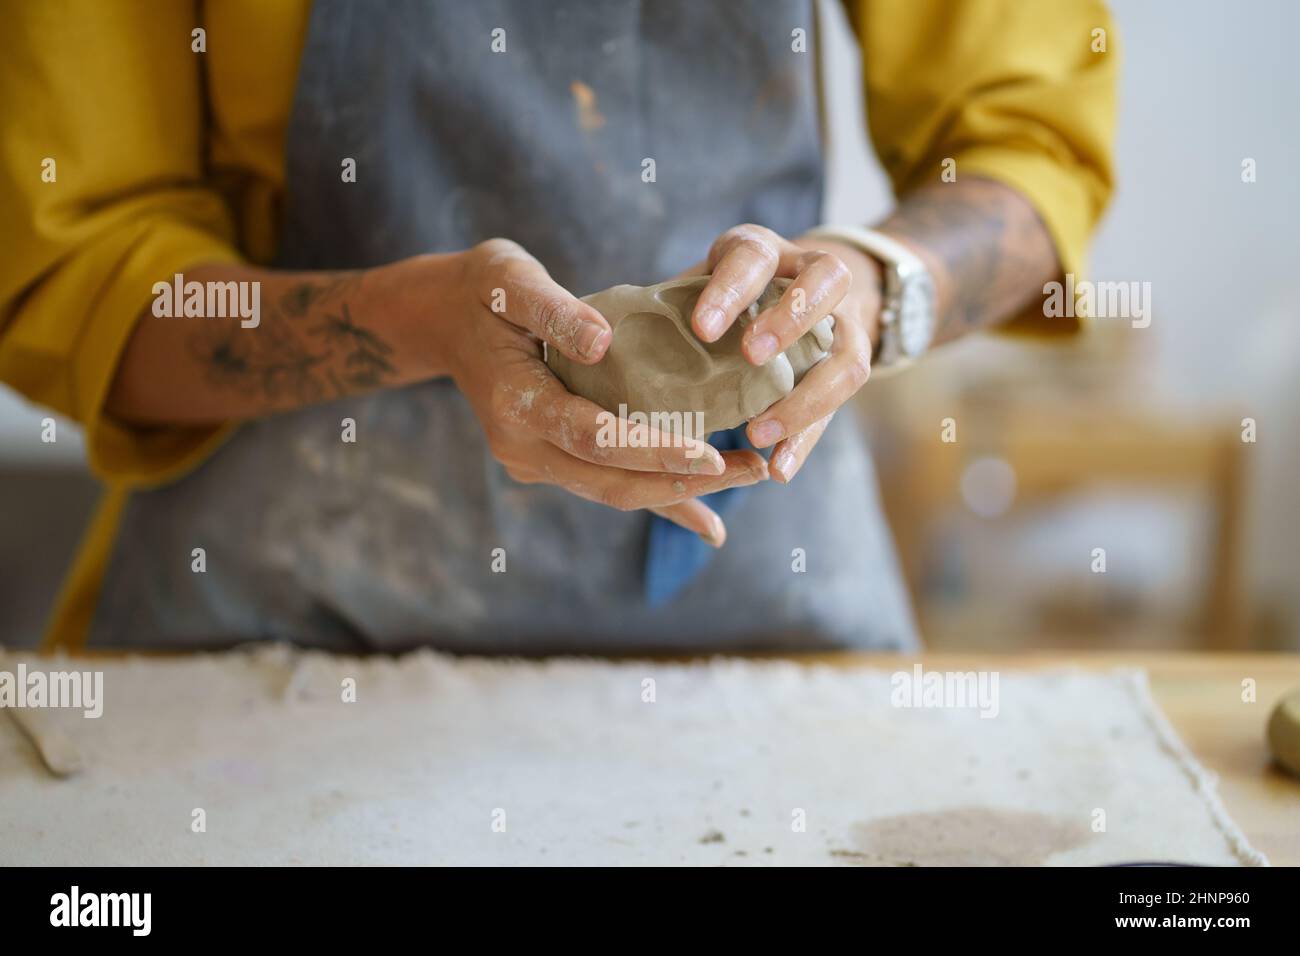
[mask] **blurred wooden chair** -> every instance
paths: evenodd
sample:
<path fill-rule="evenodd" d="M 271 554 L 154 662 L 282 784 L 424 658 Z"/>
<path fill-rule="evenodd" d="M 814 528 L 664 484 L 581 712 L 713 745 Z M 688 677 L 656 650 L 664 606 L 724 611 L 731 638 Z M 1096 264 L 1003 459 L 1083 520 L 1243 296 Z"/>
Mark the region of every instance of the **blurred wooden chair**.
<path fill-rule="evenodd" d="M 961 484 L 963 472 L 974 459 L 993 455 L 1009 464 L 1016 477 L 1015 507 L 1038 500 L 1056 499 L 1097 485 L 1172 488 L 1200 487 L 1207 493 L 1211 516 L 1206 541 L 1206 578 L 1199 627 L 1205 647 L 1224 650 L 1242 648 L 1246 631 L 1242 583 L 1242 504 L 1244 457 L 1238 419 L 1195 424 L 1159 415 L 1077 401 L 1028 401 L 1023 399 L 967 400 L 954 412 L 912 413 L 881 485 L 905 573 L 919 611 L 922 595 L 918 594 L 934 517 L 950 507 L 962 507 Z M 946 416 L 956 418 L 959 431 L 955 444 L 940 441 L 941 423 Z"/>

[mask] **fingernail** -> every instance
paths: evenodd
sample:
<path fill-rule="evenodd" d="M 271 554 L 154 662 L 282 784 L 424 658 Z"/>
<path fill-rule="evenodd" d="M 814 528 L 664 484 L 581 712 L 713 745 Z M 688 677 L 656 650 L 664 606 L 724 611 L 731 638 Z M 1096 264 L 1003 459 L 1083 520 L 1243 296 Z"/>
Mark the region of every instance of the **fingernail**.
<path fill-rule="evenodd" d="M 690 459 L 688 466 L 690 474 L 706 474 L 715 476 L 722 475 L 725 471 L 725 465 L 720 455 L 715 452 L 706 451 L 698 457 Z"/>
<path fill-rule="evenodd" d="M 578 334 L 576 343 L 579 353 L 585 357 L 591 357 L 598 354 L 610 336 L 610 331 L 594 323 L 584 322 Z"/>
<path fill-rule="evenodd" d="M 801 464 L 795 461 L 795 456 L 788 450 L 784 450 L 772 461 L 772 467 L 779 471 L 783 481 L 787 484 L 799 471 Z"/>
<path fill-rule="evenodd" d="M 699 326 L 702 333 L 709 339 L 713 339 L 722 334 L 725 318 L 721 310 L 712 308 L 701 313 L 699 317 Z"/>
<path fill-rule="evenodd" d="M 721 548 L 725 542 L 726 538 L 725 526 L 717 515 L 713 515 L 710 520 L 710 530 L 708 534 L 702 536 L 707 543 L 716 548 Z"/>
<path fill-rule="evenodd" d="M 767 447 L 773 444 L 783 436 L 783 428 L 779 421 L 770 419 L 754 426 L 752 430 L 752 443 L 758 447 Z"/>
<path fill-rule="evenodd" d="M 754 337 L 750 342 L 748 351 L 752 362 L 756 364 L 763 364 L 775 355 L 778 350 L 779 344 L 778 339 L 770 333 L 763 333 Z"/>

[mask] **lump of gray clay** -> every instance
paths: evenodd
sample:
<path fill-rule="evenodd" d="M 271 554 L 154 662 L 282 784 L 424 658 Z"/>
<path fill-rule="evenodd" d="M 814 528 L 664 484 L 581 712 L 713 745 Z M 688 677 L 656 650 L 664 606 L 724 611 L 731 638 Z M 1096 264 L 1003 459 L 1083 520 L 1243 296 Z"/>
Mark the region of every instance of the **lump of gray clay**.
<path fill-rule="evenodd" d="M 790 392 L 807 371 L 829 353 L 833 339 L 833 318 L 826 317 L 788 349 L 758 368 L 747 361 L 740 350 L 743 331 L 762 311 L 778 301 L 790 280 L 775 279 L 718 341 L 709 344 L 698 339 L 690 327 L 691 312 L 708 279 L 707 275 L 674 280 L 647 287 L 619 285 L 583 298 L 606 317 L 614 333 L 605 357 L 595 365 L 581 365 L 548 347 L 547 364 L 569 390 L 616 414 L 622 404 L 628 412 L 703 414 L 704 435 L 748 422 Z"/>
<path fill-rule="evenodd" d="M 1270 749 L 1277 762 L 1293 774 L 1300 776 L 1300 688 L 1289 691 L 1277 704 L 1270 717 L 1267 729 L 1267 737 Z"/>

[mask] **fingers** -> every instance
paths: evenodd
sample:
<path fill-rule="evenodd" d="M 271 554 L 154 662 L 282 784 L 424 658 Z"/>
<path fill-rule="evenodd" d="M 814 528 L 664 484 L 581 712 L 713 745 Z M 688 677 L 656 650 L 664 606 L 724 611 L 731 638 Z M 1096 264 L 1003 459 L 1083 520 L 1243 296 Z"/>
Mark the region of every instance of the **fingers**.
<path fill-rule="evenodd" d="M 751 421 L 747 429 L 748 438 L 755 447 L 764 448 L 804 430 L 833 413 L 864 385 L 870 374 L 871 351 L 870 342 L 861 326 L 856 323 L 837 320 L 832 353 L 809 370 L 792 392 Z"/>
<path fill-rule="evenodd" d="M 721 337 L 741 313 L 760 296 L 773 277 L 778 274 L 784 255 L 788 260 L 785 265 L 790 268 L 801 250 L 768 229 L 750 224 L 729 229 L 713 244 L 707 262 L 713 275 L 701 293 L 692 314 L 692 329 L 702 341 L 712 342 Z"/>
<path fill-rule="evenodd" d="M 720 517 L 714 511 L 697 499 L 692 499 L 678 504 L 647 509 L 655 514 L 697 534 L 714 548 L 721 548 L 726 541 L 726 528 Z"/>
<path fill-rule="evenodd" d="M 769 467 L 770 475 L 773 479 L 781 483 L 789 483 L 802 466 L 812 449 L 819 440 L 833 417 L 832 413 L 781 442 L 774 450 Z"/>
<path fill-rule="evenodd" d="M 713 275 L 700 295 L 692 314 L 692 328 L 703 341 L 716 341 L 761 294 L 775 276 L 795 279 L 777 304 L 761 314 L 746 332 L 741 346 L 749 362 L 760 366 L 785 349 L 840 303 L 852 284 L 852 271 L 836 256 L 823 250 L 807 250 L 762 227 L 743 224 L 723 234 L 710 251 L 707 264 Z"/>
<path fill-rule="evenodd" d="M 523 428 L 562 451 L 590 463 L 630 471 L 713 476 L 723 475 L 724 463 L 721 454 L 704 440 L 669 434 L 649 426 L 624 424 L 620 435 L 618 418 L 591 402 L 568 392 L 548 368 L 529 356 L 522 367 L 505 374 L 494 395 L 497 405 L 492 415 L 496 421 Z"/>
<path fill-rule="evenodd" d="M 761 365 L 791 346 L 814 325 L 838 306 L 850 289 L 852 278 L 851 270 L 838 257 L 822 251 L 806 251 L 800 255 L 797 267 L 797 277 L 786 290 L 778 303 L 762 312 L 746 330 L 742 340 L 742 349 L 747 359 L 754 365 Z"/>
<path fill-rule="evenodd" d="M 593 464 L 569 455 L 550 445 L 539 445 L 527 469 L 513 469 L 512 473 L 520 480 L 538 480 L 558 485 L 589 500 L 620 510 L 663 508 L 728 488 L 746 486 L 765 480 L 768 476 L 767 462 L 761 456 L 751 451 L 723 452 L 726 470 L 721 476 L 679 476 L 628 471 Z"/>
<path fill-rule="evenodd" d="M 602 358 L 612 338 L 612 332 L 608 323 L 598 310 L 576 298 L 552 280 L 543 266 L 516 243 L 502 239 L 491 239 L 478 247 L 482 264 L 476 280 L 480 301 L 495 313 L 544 340 L 573 360 L 585 364 L 593 364 Z"/>

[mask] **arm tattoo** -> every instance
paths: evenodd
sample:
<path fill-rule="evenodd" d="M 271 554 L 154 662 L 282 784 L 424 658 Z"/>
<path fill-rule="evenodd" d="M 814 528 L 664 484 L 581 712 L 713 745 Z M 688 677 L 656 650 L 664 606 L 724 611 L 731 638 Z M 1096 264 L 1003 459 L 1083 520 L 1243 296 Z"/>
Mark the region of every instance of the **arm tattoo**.
<path fill-rule="evenodd" d="M 258 392 L 272 404 L 314 402 L 383 386 L 397 374 L 390 361 L 392 347 L 355 317 L 348 301 L 356 293 L 361 273 L 347 272 L 296 282 L 268 309 L 257 329 L 244 329 L 233 323 L 202 322 L 189 338 L 190 355 L 206 369 L 207 378 L 214 386 Z"/>
<path fill-rule="evenodd" d="M 905 197 L 880 229 L 917 245 L 942 272 L 934 277 L 940 288 L 940 311 L 935 341 L 941 342 L 1011 317 L 1041 294 L 1043 284 L 1057 277 L 1060 271 L 1052 238 L 1029 201 L 1011 188 L 991 180 L 969 177 L 959 182 L 929 185 Z"/>

